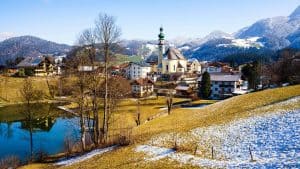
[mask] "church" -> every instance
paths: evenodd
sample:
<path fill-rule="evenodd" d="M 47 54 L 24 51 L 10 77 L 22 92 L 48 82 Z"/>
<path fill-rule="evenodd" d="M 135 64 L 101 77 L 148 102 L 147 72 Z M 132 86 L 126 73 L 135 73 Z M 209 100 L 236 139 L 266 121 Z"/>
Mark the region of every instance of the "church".
<path fill-rule="evenodd" d="M 158 36 L 159 40 L 158 47 L 158 64 L 157 71 L 162 74 L 182 73 L 188 72 L 187 71 L 187 61 L 183 55 L 181 54 L 179 50 L 173 47 L 169 47 L 167 51 L 165 53 L 165 36 L 163 32 L 163 28 L 161 26 L 160 31 L 160 32 Z"/>

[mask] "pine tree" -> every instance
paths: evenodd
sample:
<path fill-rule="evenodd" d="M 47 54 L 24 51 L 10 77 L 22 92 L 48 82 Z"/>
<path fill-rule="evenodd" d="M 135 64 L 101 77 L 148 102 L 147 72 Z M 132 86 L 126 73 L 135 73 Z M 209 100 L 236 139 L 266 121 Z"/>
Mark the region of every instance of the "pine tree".
<path fill-rule="evenodd" d="M 210 76 L 208 72 L 204 72 L 206 73 L 203 73 L 201 83 L 200 89 L 199 93 L 202 98 L 209 98 L 209 97 L 211 93 L 211 85 Z"/>

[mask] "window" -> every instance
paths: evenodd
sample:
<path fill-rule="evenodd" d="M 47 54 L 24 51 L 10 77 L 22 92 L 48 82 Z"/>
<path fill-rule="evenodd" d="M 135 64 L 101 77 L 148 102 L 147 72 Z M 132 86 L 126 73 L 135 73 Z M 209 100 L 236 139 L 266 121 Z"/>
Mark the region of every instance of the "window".
<path fill-rule="evenodd" d="M 168 65 L 166 65 L 166 69 L 168 72 Z"/>

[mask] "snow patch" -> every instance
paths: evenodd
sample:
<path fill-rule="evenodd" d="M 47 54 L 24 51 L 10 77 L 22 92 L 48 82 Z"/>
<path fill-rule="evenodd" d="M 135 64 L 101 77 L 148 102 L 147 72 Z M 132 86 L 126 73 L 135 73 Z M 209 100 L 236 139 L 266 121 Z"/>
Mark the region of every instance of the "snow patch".
<path fill-rule="evenodd" d="M 99 155 L 113 150 L 118 147 L 116 146 L 113 146 L 109 147 L 101 149 L 97 149 L 90 152 L 81 156 L 74 157 L 69 159 L 63 160 L 56 163 L 54 164 L 57 165 L 64 165 L 68 166 L 73 164 L 76 163 L 81 162 L 85 160 L 89 159 L 97 155 Z"/>
<path fill-rule="evenodd" d="M 295 110 L 281 110 L 262 115 L 252 117 L 245 119 L 238 120 L 222 125 L 215 125 L 203 128 L 197 128 L 185 133 L 164 133 L 152 138 L 148 143 L 151 146 L 146 149 L 137 149 L 137 151 L 142 151 L 147 153 L 148 155 L 157 156 L 157 153 L 148 153 L 151 152 L 159 152 L 158 148 L 162 146 L 169 146 L 174 144 L 175 138 L 178 146 L 185 145 L 198 146 L 197 153 L 197 157 L 186 154 L 174 152 L 166 154 L 164 156 L 183 163 L 187 163 L 199 166 L 222 168 L 287 168 L 300 168 L 300 109 Z M 270 108 L 270 106 L 287 106 L 299 103 L 300 99 L 299 96 L 288 100 L 277 103 L 273 105 L 265 106 L 254 111 L 257 111 Z M 210 151 L 211 147 L 214 147 L 215 160 L 210 159 L 211 155 Z M 251 163 L 250 150 L 252 153 L 255 161 Z M 168 149 L 162 148 L 164 152 L 168 152 Z"/>
<path fill-rule="evenodd" d="M 259 37 L 249 37 L 251 38 L 241 39 L 231 39 L 231 43 L 229 44 L 218 44 L 217 47 L 229 47 L 234 46 L 238 47 L 247 48 L 253 47 L 260 48 L 264 46 L 263 43 L 257 41 L 261 38 Z"/>

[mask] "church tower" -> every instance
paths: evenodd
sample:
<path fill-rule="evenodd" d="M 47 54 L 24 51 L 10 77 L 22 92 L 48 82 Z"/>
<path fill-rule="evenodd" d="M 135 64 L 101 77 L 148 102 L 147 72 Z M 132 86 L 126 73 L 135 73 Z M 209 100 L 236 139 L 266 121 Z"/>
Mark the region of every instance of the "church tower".
<path fill-rule="evenodd" d="M 158 47 L 159 51 L 158 60 L 158 67 L 160 67 L 162 63 L 163 56 L 165 52 L 165 47 L 164 42 L 165 36 L 163 32 L 163 28 L 161 26 L 160 28 L 160 32 L 158 36 L 159 40 Z"/>

